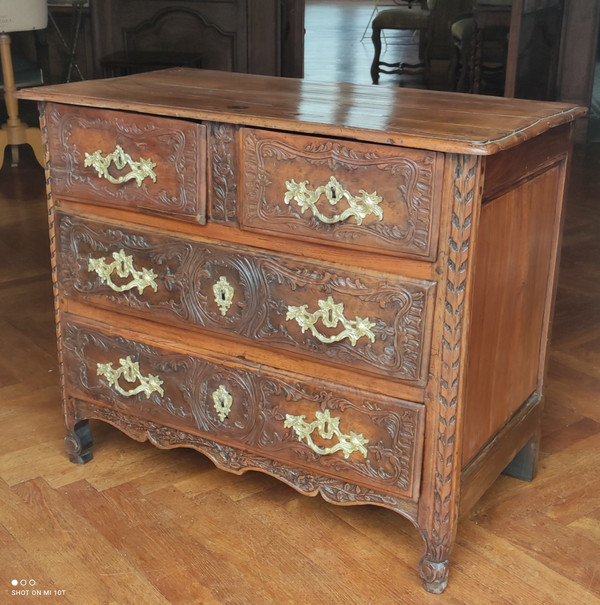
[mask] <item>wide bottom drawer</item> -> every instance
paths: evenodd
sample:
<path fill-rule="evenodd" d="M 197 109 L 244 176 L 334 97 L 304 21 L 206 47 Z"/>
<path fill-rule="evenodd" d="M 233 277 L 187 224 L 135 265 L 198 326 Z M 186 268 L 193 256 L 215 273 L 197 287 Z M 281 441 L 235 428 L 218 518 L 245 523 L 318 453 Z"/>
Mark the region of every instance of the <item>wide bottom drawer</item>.
<path fill-rule="evenodd" d="M 250 452 L 298 468 L 400 497 L 416 500 L 421 470 L 425 406 L 349 387 L 265 368 L 261 366 L 202 352 L 192 355 L 175 351 L 176 347 L 150 345 L 141 335 L 120 335 L 102 324 L 87 325 L 75 316 L 66 315 L 61 323 L 65 383 L 69 397 L 91 401 L 124 414 L 232 446 L 243 452 Z"/>

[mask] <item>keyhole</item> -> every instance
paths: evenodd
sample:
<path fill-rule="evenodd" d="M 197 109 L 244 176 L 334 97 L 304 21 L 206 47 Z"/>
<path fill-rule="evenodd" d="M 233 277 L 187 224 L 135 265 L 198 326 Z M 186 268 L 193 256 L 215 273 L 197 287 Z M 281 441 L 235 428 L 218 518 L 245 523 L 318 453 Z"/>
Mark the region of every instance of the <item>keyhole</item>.
<path fill-rule="evenodd" d="M 332 185 L 331 190 L 331 195 L 332 199 L 336 200 L 336 192 L 334 187 Z"/>
<path fill-rule="evenodd" d="M 221 292 L 221 298 L 222 302 L 225 302 L 226 301 L 226 297 L 225 292 Z"/>

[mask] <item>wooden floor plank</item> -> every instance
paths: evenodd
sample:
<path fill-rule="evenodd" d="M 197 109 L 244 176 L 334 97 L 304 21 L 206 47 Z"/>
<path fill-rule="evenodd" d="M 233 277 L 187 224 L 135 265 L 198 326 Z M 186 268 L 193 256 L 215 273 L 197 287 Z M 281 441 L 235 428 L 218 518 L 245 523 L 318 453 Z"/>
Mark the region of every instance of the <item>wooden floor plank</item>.
<path fill-rule="evenodd" d="M 108 591 L 96 574 L 88 567 L 85 556 L 81 551 L 85 546 L 84 540 L 80 544 L 80 548 L 76 548 L 75 536 L 67 534 L 56 520 L 57 516 L 68 515 L 68 509 L 49 510 L 43 506 L 29 505 L 4 482 L 0 480 L 0 523 L 24 549 L 37 567 L 41 568 L 47 577 L 51 578 L 58 588 L 66 590 L 69 598 L 73 595 L 82 595 L 89 594 L 95 603 L 101 603 L 108 600 Z M 77 570 L 76 575 L 72 570 Z"/>
<path fill-rule="evenodd" d="M 204 556 L 205 548 L 198 543 L 190 544 L 184 533 L 176 531 L 175 527 L 163 528 L 156 520 L 160 512 L 155 510 L 148 511 L 142 496 L 130 489 L 125 493 L 119 491 L 122 487 L 100 492 L 83 485 L 75 483 L 61 489 L 72 507 L 94 527 L 95 531 L 117 550 L 141 574 L 161 593 L 167 603 L 215 603 L 219 602 L 203 584 L 198 582 L 195 576 L 198 569 L 206 568 L 208 557 Z"/>
<path fill-rule="evenodd" d="M 60 491 L 54 490 L 42 480 L 38 479 L 21 484 L 13 489 L 36 515 L 44 519 L 44 530 L 51 535 L 62 535 L 61 548 L 77 555 L 88 569 L 88 574 L 105 587 L 104 594 L 88 584 L 88 580 L 79 573 L 75 574 L 78 583 L 68 587 L 69 594 L 76 595 L 78 603 L 104 603 L 109 597 L 120 603 L 131 603 L 142 602 L 155 605 L 164 605 L 168 602 L 155 588 L 120 552 L 116 550 L 99 533 L 95 532 L 84 516 L 77 514 Z M 83 481 L 79 486 L 84 490 L 94 492 Z M 75 562 L 76 569 L 82 564 Z"/>
<path fill-rule="evenodd" d="M 524 598 L 527 605 L 546 604 L 585 603 L 591 605 L 600 603 L 600 598 L 581 586 L 577 581 L 550 568 L 529 552 L 514 545 L 506 537 L 491 534 L 478 523 L 467 523 L 463 528 L 457 539 L 457 546 L 473 553 L 471 573 L 478 576 L 483 572 L 490 575 L 486 581 L 494 592 L 497 584 L 495 577 L 504 576 L 508 583 L 508 594 L 504 595 L 504 602 L 513 604 Z M 515 586 L 519 586 L 519 590 L 515 592 Z M 496 599 L 501 595 L 496 594 Z"/>
<path fill-rule="evenodd" d="M 313 574 L 318 592 L 314 595 L 316 599 L 325 592 L 335 595 L 337 602 L 380 603 L 411 603 L 417 597 L 420 603 L 429 603 L 414 571 L 415 560 L 406 561 L 390 552 L 383 551 L 375 545 L 367 546 L 363 536 L 340 517 L 336 508 L 319 499 L 302 497 L 284 486 L 278 486 L 264 493 L 250 496 L 242 501 L 244 511 L 265 523 L 266 529 L 293 544 L 301 556 L 309 560 L 320 571 Z M 365 544 L 360 550 L 355 547 L 357 543 Z M 277 506 L 270 506 L 268 502 L 275 502 Z M 295 582 L 301 586 L 301 577 Z M 377 601 L 373 601 L 373 595 L 377 595 Z M 404 522 L 399 518 L 394 521 Z M 394 532 L 393 526 L 388 530 Z"/>

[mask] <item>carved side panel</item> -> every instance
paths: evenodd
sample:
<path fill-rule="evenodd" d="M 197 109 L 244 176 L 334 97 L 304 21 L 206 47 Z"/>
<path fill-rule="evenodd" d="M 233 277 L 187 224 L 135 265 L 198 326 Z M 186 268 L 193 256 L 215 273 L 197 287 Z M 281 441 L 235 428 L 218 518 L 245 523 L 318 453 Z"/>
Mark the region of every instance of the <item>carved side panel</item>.
<path fill-rule="evenodd" d="M 171 427 L 242 448 L 226 463 L 223 458 L 220 463 L 235 469 L 253 465 L 272 473 L 269 458 L 294 467 L 313 469 L 315 486 L 319 485 L 318 474 L 416 500 L 420 474 L 424 410 L 422 405 L 353 390 L 350 395 L 343 387 L 281 375 L 249 364 L 230 366 L 225 363 L 176 353 L 78 325 L 69 320 L 63 326 L 63 340 L 68 388 L 71 396 L 94 401 L 125 416 L 148 420 L 156 426 Z M 289 416 L 304 416 L 309 423 L 320 413 L 325 412 L 338 422 L 340 434 L 328 435 L 315 430 L 311 435 L 312 445 L 300 438 L 287 421 Z M 334 446 L 354 434 L 360 436 L 361 447 L 339 452 Z M 217 402 L 224 393 L 231 400 L 225 414 Z M 294 484 L 293 474 L 290 470 L 287 481 Z"/>
<path fill-rule="evenodd" d="M 237 127 L 228 124 L 210 123 L 208 127 L 209 204 L 210 210 L 210 217 L 212 221 L 238 225 L 237 209 L 238 199 L 237 171 L 238 161 L 238 150 Z"/>
<path fill-rule="evenodd" d="M 124 208 L 167 214 L 181 219 L 204 223 L 206 211 L 205 152 L 205 126 L 178 120 L 106 110 L 49 104 L 47 110 L 47 123 L 51 161 L 50 166 L 51 187 L 55 197 L 65 196 L 91 202 Z M 155 165 L 152 169 L 156 178 L 146 177 L 139 183 L 133 178 L 120 184 L 111 183 L 105 176 L 100 176 L 94 165 L 85 166 L 86 155 L 99 151 L 103 159 L 113 152 L 118 146 L 136 162 L 149 161 Z M 108 165 L 107 172 L 113 178 L 126 177 L 131 171 L 130 166 L 119 167 L 113 162 Z"/>
<path fill-rule="evenodd" d="M 300 263 L 293 257 L 264 254 L 244 248 L 208 244 L 121 228 L 59 214 L 58 229 L 60 282 L 64 293 L 97 305 L 117 308 L 125 313 L 142 314 L 168 322 L 239 336 L 248 340 L 324 360 L 329 363 L 361 367 L 371 372 L 423 385 L 427 375 L 434 283 L 420 280 L 391 279 L 371 273 L 349 274 L 337 268 Z M 153 272 L 152 284 L 141 291 L 136 287 L 116 292 L 89 263 L 114 264 L 114 254 L 130 257 L 137 272 Z M 131 276 L 119 277 L 114 268 L 109 279 L 120 288 L 131 282 Z M 226 284 L 231 300 L 226 303 L 214 291 L 221 284 Z M 334 312 L 343 312 L 343 321 L 331 321 Z M 368 326 L 362 333 L 357 327 L 361 324 Z"/>
<path fill-rule="evenodd" d="M 277 233 L 300 238 L 326 242 L 337 245 L 419 257 L 431 258 L 435 252 L 436 236 L 433 226 L 440 208 L 433 204 L 438 158 L 433 152 L 247 129 L 242 129 L 242 138 L 244 158 L 242 223 L 244 228 Z M 312 209 L 303 206 L 307 196 L 305 192 L 293 193 L 301 183 L 311 193 L 323 186 L 324 190 Z M 351 207 L 362 205 L 369 207 L 360 217 Z M 335 178 L 345 193 L 333 191 L 337 186 L 330 178 Z M 327 194 L 332 189 L 333 197 Z"/>

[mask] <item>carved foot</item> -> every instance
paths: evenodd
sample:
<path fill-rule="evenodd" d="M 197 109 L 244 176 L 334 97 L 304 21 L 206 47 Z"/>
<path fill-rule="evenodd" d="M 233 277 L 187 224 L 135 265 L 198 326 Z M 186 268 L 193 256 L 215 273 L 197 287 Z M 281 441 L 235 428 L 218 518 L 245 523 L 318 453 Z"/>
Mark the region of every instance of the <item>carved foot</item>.
<path fill-rule="evenodd" d="M 426 591 L 435 594 L 440 594 L 446 589 L 448 581 L 448 562 L 447 560 L 440 562 L 428 560 L 425 556 L 420 560 L 420 575 L 424 581 L 423 584 Z"/>
<path fill-rule="evenodd" d="M 71 462 L 78 464 L 83 464 L 88 462 L 94 457 L 91 449 L 93 442 L 91 431 L 87 420 L 82 420 L 75 424 L 72 432 L 68 432 L 65 438 L 65 447 L 68 455 Z"/>

